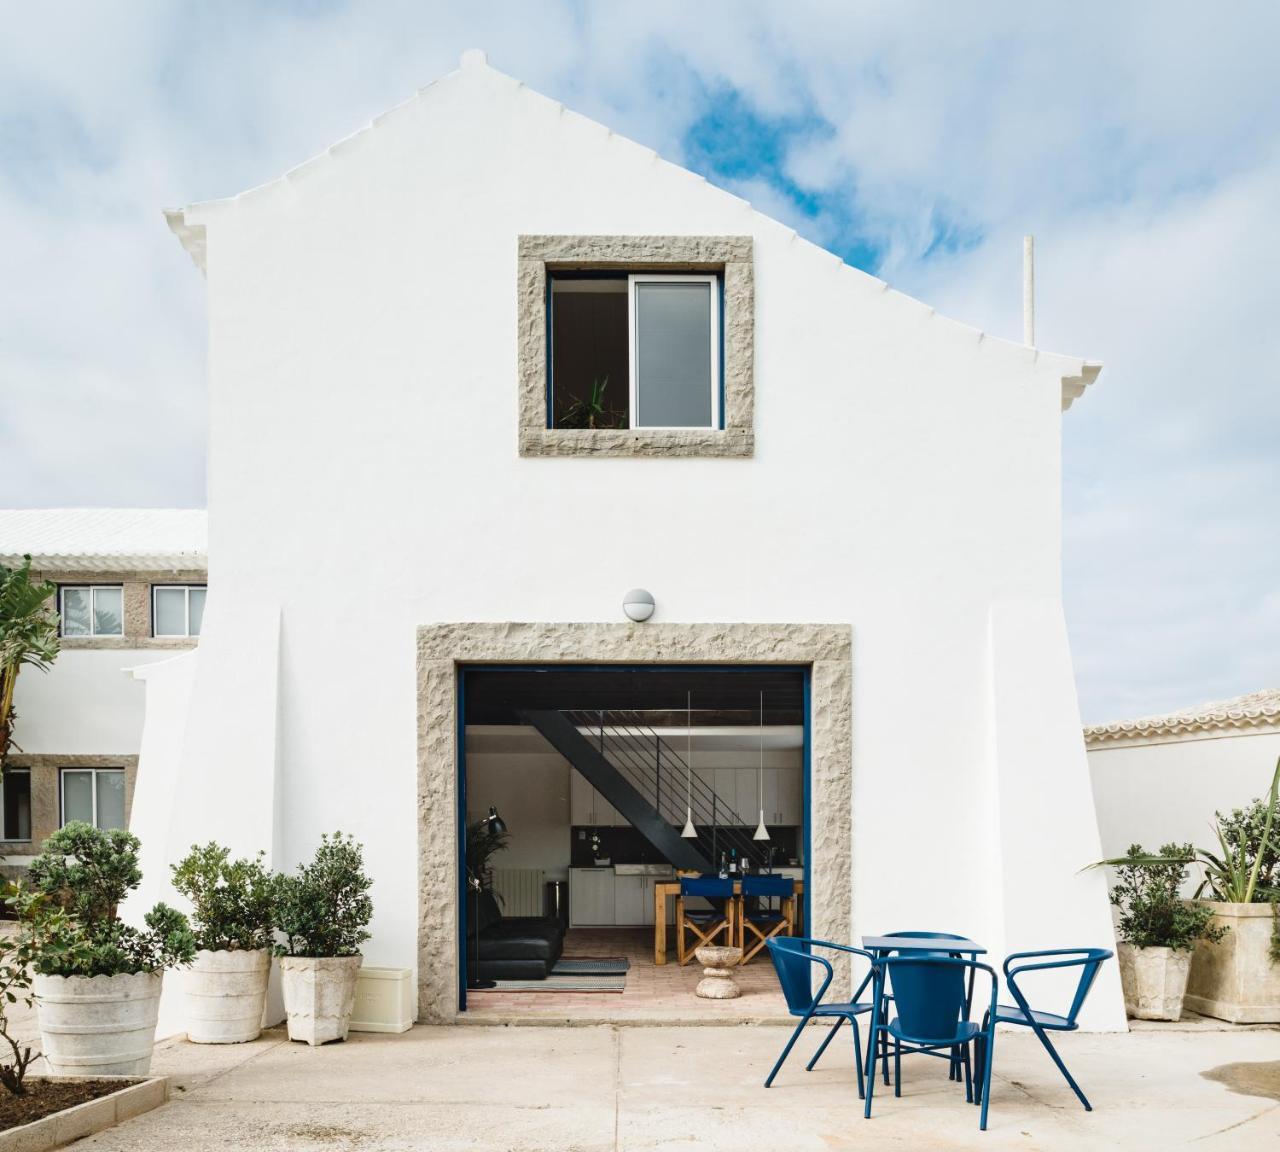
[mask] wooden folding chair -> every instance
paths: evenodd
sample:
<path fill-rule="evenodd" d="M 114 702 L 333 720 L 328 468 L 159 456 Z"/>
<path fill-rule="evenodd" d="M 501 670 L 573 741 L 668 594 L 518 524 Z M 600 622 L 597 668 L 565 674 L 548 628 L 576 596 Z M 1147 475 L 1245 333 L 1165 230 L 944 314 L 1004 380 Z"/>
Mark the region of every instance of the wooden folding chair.
<path fill-rule="evenodd" d="M 733 946 L 735 933 L 733 919 L 734 881 L 712 877 L 682 878 L 676 904 L 677 959 L 681 966 L 688 963 L 697 947 L 715 944 L 719 936 L 723 935 L 722 944 Z M 701 897 L 712 902 L 713 908 L 705 910 L 689 909 L 685 903 L 688 897 Z M 686 932 L 691 932 L 697 941 L 691 946 L 686 943 Z"/>
<path fill-rule="evenodd" d="M 795 901 L 794 880 L 788 877 L 759 875 L 743 877 L 736 921 L 738 946 L 743 949 L 742 964 L 746 963 L 766 946 L 767 941 L 779 935 L 792 936 L 795 931 Z M 747 902 L 752 899 L 771 901 L 776 899 L 780 902 L 776 909 L 766 903 L 754 909 Z"/>

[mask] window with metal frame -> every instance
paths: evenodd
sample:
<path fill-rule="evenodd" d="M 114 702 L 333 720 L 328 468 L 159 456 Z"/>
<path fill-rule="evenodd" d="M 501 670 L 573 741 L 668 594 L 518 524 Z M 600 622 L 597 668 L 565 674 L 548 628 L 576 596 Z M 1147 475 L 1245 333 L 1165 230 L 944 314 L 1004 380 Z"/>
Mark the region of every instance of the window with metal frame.
<path fill-rule="evenodd" d="M 62 637 L 123 636 L 123 585 L 95 585 L 77 586 L 63 585 L 59 591 L 59 608 Z"/>
<path fill-rule="evenodd" d="M 125 829 L 125 774 L 123 768 L 63 768 L 60 773 L 61 825 L 74 821 L 83 821 L 101 829 Z"/>
<path fill-rule="evenodd" d="M 196 637 L 200 634 L 206 599 L 206 585 L 154 585 L 152 591 L 152 609 L 153 635 L 157 637 Z"/>
<path fill-rule="evenodd" d="M 30 768 L 6 767 L 3 773 L 3 783 L 0 789 L 0 818 L 2 822 L 2 839 L 11 842 L 31 841 L 31 777 Z"/>
<path fill-rule="evenodd" d="M 720 277 L 714 273 L 630 273 L 619 271 L 552 273 L 549 297 L 549 427 L 565 429 L 716 429 L 722 428 Z"/>

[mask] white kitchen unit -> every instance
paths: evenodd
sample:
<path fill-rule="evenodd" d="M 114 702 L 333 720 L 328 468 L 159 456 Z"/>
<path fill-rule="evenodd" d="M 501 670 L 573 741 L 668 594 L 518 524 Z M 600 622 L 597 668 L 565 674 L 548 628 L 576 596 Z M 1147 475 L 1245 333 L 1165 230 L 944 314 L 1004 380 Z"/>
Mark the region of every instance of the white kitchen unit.
<path fill-rule="evenodd" d="M 614 886 L 614 924 L 621 926 L 639 926 L 645 923 L 644 908 L 646 892 L 652 902 L 652 885 L 648 877 L 641 875 L 615 875 Z"/>
<path fill-rule="evenodd" d="M 582 826 L 626 826 L 629 822 L 577 771 L 572 769 L 570 777 L 570 820 L 573 825 Z"/>
<path fill-rule="evenodd" d="M 612 868 L 571 868 L 569 886 L 570 926 L 612 926 L 616 923 L 615 896 L 615 877 Z"/>

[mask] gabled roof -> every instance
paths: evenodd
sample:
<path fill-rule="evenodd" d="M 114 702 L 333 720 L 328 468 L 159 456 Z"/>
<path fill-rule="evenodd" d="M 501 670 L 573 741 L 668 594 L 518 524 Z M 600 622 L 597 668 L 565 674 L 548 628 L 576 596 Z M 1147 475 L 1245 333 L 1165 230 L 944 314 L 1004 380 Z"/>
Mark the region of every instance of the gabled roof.
<path fill-rule="evenodd" d="M 176 570 L 207 570 L 207 541 L 206 512 L 202 509 L 105 509 L 81 508 L 0 510 L 0 564 L 11 567 L 20 563 L 24 554 L 31 554 L 35 570 L 51 572 L 92 572 Z"/>
<path fill-rule="evenodd" d="M 463 52 L 458 68 L 419 90 L 409 99 L 375 118 L 367 125 L 332 145 L 325 151 L 272 180 L 233 196 L 195 203 L 185 207 L 164 210 L 166 222 L 201 272 L 207 276 L 207 223 L 209 213 L 231 205 L 245 204 L 307 177 L 320 165 L 331 164 L 342 157 L 353 153 L 386 123 L 448 84 L 456 83 L 463 74 L 490 79 L 512 91 L 529 93 L 564 113 L 601 129 L 602 138 L 635 149 L 707 186 L 706 178 L 663 159 L 651 149 L 614 133 L 612 129 L 573 112 L 554 100 L 527 89 L 522 82 L 491 67 L 483 50 L 474 49 Z M 1061 379 L 1061 410 L 1066 411 L 1100 375 L 1103 364 L 995 338 L 987 342 L 1004 346 L 1020 355 L 1028 355 L 1034 360 L 1044 356 L 1063 364 Z M 710 185 L 718 194 L 745 205 L 773 225 L 791 233 L 792 239 L 800 239 L 797 233 L 726 190 Z M 819 249 L 859 276 L 865 276 L 888 291 L 890 286 L 879 278 L 848 265 L 838 255 Z M 980 342 L 989 338 L 987 333 L 969 328 Z M 913 301 L 930 316 L 936 315 L 933 309 L 918 301 Z"/>
<path fill-rule="evenodd" d="M 1173 713 L 1084 728 L 1086 744 L 1092 748 L 1114 744 L 1186 737 L 1203 738 L 1205 734 L 1216 735 L 1239 731 L 1280 729 L 1280 688 L 1259 691 Z"/>

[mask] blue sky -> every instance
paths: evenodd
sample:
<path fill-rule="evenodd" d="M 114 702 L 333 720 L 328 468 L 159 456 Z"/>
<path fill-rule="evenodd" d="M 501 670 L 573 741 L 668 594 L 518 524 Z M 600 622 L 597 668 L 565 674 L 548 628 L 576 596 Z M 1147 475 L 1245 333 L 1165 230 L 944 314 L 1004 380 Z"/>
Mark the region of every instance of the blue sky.
<path fill-rule="evenodd" d="M 160 220 L 160 208 L 234 193 L 281 174 L 453 67 L 465 47 L 485 47 L 493 65 L 731 189 L 822 245 L 962 321 L 1018 338 L 1020 235 L 1037 234 L 1039 344 L 1105 361 L 1101 382 L 1064 420 L 1064 589 L 1085 718 L 1098 722 L 1280 684 L 1280 450 L 1280 328 L 1273 318 L 1280 253 L 1280 81 L 1275 63 L 1280 7 L 1270 3 L 1206 4 L 844 3 L 427 3 L 404 1 L 180 4 L 151 0 L 24 4 L 3 0 L 5 37 L 0 38 L 0 427 L 1 505 L 202 505 L 204 497 L 204 307 L 202 283 Z"/>

